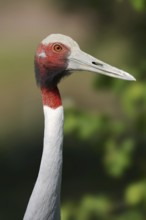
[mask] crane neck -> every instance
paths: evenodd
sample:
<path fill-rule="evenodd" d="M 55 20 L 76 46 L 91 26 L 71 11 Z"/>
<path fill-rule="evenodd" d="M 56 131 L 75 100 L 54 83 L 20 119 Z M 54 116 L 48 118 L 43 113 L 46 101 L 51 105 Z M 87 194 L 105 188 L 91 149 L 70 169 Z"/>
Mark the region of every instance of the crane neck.
<path fill-rule="evenodd" d="M 42 87 L 41 89 L 42 93 L 42 97 L 43 105 L 55 109 L 60 106 L 62 105 L 62 103 L 59 91 L 57 87 L 50 88 Z"/>
<path fill-rule="evenodd" d="M 39 172 L 38 177 L 28 204 L 26 212 L 23 220 L 60 220 L 60 190 L 61 186 L 62 166 L 62 154 L 63 132 L 63 124 L 64 118 L 63 109 L 59 92 L 56 86 L 55 88 L 51 89 L 42 88 L 42 96 L 44 115 L 44 139 L 43 152 Z"/>

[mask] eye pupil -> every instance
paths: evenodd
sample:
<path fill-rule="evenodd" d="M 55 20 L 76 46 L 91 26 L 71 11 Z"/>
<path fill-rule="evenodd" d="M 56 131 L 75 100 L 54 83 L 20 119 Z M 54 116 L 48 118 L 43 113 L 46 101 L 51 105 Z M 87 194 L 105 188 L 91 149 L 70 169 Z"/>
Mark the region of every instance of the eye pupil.
<path fill-rule="evenodd" d="M 58 44 L 56 45 L 54 45 L 54 51 L 59 52 L 62 50 L 62 46 Z"/>

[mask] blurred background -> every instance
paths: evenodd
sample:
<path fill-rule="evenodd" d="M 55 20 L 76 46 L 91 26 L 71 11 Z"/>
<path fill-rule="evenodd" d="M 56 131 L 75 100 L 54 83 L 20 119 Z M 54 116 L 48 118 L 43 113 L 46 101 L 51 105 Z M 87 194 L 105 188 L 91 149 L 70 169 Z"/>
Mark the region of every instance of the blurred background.
<path fill-rule="evenodd" d="M 125 70 L 135 76 L 138 81 L 134 82 L 124 81 L 86 72 L 76 73 L 65 79 L 59 85 L 65 109 L 65 126 L 63 175 L 61 200 L 62 208 L 62 220 L 146 220 L 146 214 L 146 85 L 146 0 L 76 0 L 72 1 L 68 0 L 19 1 L 17 0 L 9 1 L 0 0 L 0 7 L 0 80 L 0 98 L 1 102 L 0 115 L 0 220 L 18 220 L 23 218 L 24 212 L 38 173 L 42 150 L 43 130 L 43 112 L 40 92 L 36 85 L 34 77 L 34 56 L 37 45 L 42 39 L 51 33 L 62 33 L 70 36 L 78 42 L 83 50 L 110 64 Z"/>

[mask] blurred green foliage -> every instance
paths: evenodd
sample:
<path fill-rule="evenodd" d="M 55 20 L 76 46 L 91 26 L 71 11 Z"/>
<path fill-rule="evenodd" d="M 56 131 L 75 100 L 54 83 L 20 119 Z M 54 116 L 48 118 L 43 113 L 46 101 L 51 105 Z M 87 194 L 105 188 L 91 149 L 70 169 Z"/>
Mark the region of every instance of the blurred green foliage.
<path fill-rule="evenodd" d="M 131 3 L 135 9 L 141 11 L 141 10 L 145 9 L 146 5 L 146 1 L 144 0 L 130 0 Z"/>

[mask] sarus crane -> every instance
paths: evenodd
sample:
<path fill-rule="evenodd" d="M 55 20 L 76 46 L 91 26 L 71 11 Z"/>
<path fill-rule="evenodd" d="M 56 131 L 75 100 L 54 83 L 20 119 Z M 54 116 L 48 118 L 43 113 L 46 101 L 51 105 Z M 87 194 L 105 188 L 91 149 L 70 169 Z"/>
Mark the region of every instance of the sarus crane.
<path fill-rule="evenodd" d="M 60 94 L 57 86 L 59 82 L 64 76 L 68 76 L 73 71 L 89 71 L 126 80 L 135 80 L 135 78 L 128 73 L 124 71 L 109 65 L 82 51 L 77 43 L 70 37 L 60 34 L 51 34 L 40 43 L 37 49 L 35 57 L 35 74 L 37 83 L 41 90 L 44 114 L 44 133 L 43 150 L 39 173 L 32 193 L 24 216 L 24 220 L 60 220 L 60 191 L 61 187 L 62 165 L 62 154 L 63 132 L 64 114 Z"/>

